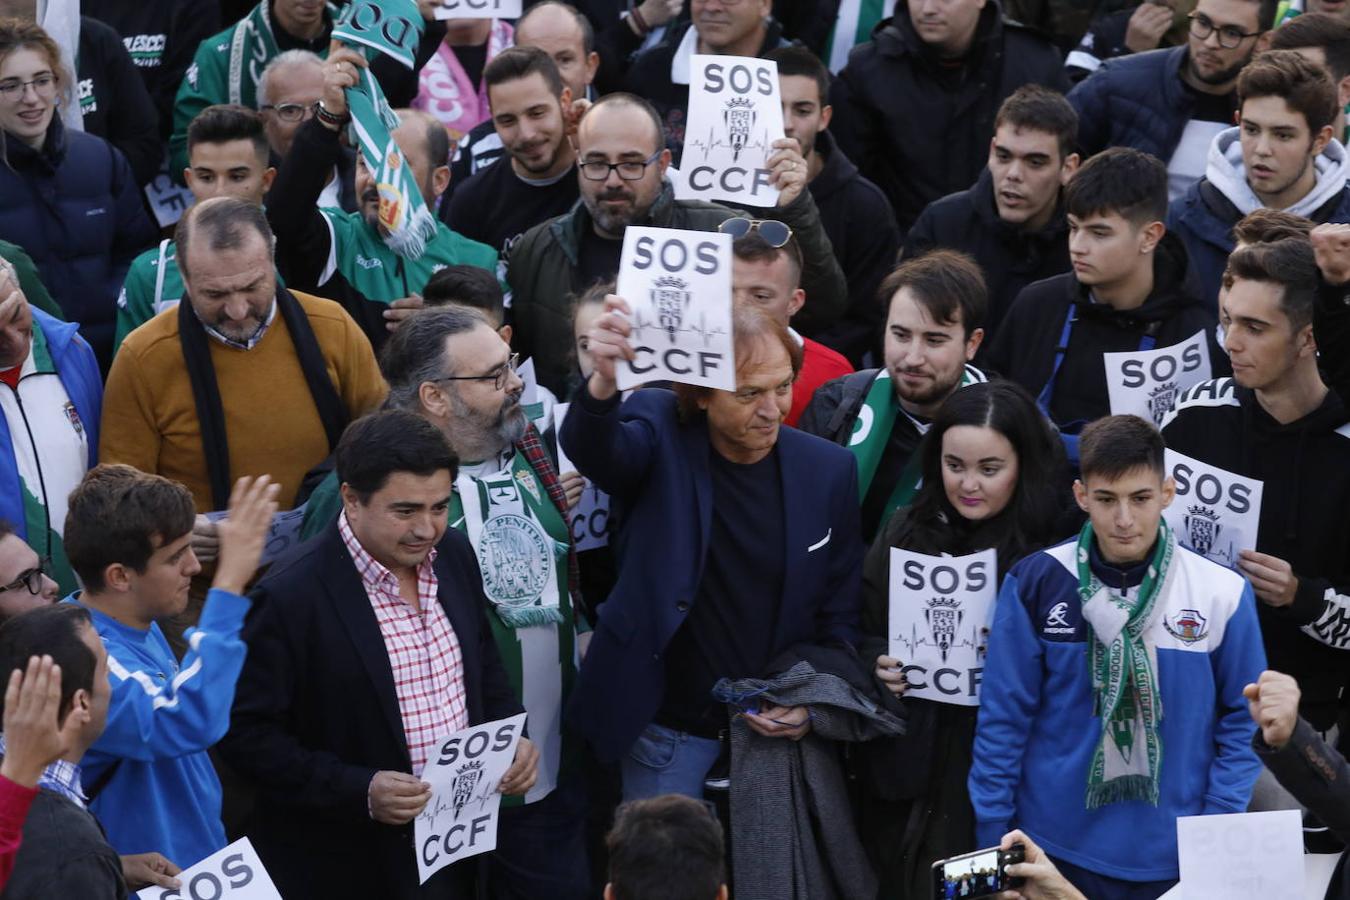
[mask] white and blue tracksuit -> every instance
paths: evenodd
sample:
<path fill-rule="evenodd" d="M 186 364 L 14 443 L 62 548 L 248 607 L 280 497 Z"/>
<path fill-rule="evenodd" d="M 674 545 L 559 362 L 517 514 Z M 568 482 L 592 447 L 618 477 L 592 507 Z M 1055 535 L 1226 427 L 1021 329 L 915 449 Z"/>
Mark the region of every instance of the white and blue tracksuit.
<path fill-rule="evenodd" d="M 1052 856 L 1110 878 L 1143 882 L 1178 878 L 1176 820 L 1179 816 L 1244 812 L 1261 765 L 1250 746 L 1254 727 L 1241 691 L 1265 669 L 1265 659 L 1252 590 L 1241 576 L 1179 546 L 1159 595 L 1147 637 L 1157 647 L 1157 682 L 1162 700 L 1160 794 L 1157 807 L 1142 801 L 1117 802 L 1090 811 L 1085 804 L 1088 770 L 1101 733 L 1101 719 L 1094 715 L 1087 626 L 1080 611 L 1075 539 L 1032 555 L 1015 565 L 1002 584 L 989 643 L 968 788 L 977 819 L 977 846 L 993 846 L 1010 828 L 1020 827 Z M 1110 589 L 1136 593 L 1145 565 L 1123 572 L 1105 565 L 1093 547 L 1092 569 Z"/>

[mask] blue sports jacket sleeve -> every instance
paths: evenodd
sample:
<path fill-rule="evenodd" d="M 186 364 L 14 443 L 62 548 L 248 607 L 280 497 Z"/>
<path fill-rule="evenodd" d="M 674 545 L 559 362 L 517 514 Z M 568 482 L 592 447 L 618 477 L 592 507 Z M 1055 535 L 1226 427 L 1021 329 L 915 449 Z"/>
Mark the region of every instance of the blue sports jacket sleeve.
<path fill-rule="evenodd" d="M 1227 623 L 1220 646 L 1211 651 L 1210 657 L 1214 678 L 1218 719 L 1215 732 L 1216 754 L 1209 772 L 1204 814 L 1244 812 L 1248 807 L 1252 789 L 1262 766 L 1251 745 L 1254 726 L 1242 691 L 1246 684 L 1255 682 L 1267 665 L 1251 585 L 1245 582 L 1237 609 Z"/>

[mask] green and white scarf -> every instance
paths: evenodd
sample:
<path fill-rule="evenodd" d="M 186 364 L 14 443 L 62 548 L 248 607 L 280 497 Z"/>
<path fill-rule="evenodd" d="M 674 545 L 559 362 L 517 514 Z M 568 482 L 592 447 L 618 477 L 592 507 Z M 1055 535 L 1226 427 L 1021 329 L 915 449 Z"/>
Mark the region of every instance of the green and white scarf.
<path fill-rule="evenodd" d="M 485 594 L 504 624 L 516 628 L 566 622 L 560 601 L 567 588 L 568 544 L 556 536 L 566 536 L 568 527 L 522 452 L 513 452 L 511 462 L 495 473 L 479 477 L 460 471 L 450 512 L 451 525 L 463 528 L 477 554 Z"/>
<path fill-rule="evenodd" d="M 1076 552 L 1078 589 L 1084 619 L 1089 627 L 1089 660 L 1094 692 L 1094 714 L 1102 720 L 1102 731 L 1089 772 L 1085 805 L 1090 809 L 1121 801 L 1142 800 L 1157 806 L 1162 749 L 1159 728 L 1163 713 L 1157 682 L 1157 648 L 1144 637 L 1154 617 L 1157 599 L 1166 583 L 1177 542 L 1165 521 L 1160 522 L 1156 547 L 1135 597 L 1131 600 L 1105 587 L 1091 570 L 1089 559 L 1094 538 L 1091 522 L 1085 523 L 1079 535 Z"/>
<path fill-rule="evenodd" d="M 414 261 L 419 258 L 436 232 L 436 219 L 423 200 L 421 189 L 392 136 L 400 120 L 387 101 L 377 79 L 368 68 L 362 68 L 359 83 L 345 92 L 362 158 L 376 180 L 379 197 L 378 220 L 383 229 L 385 243 L 399 255 Z M 335 25 L 332 37 L 365 53 L 368 59 L 383 53 L 412 69 L 413 57 L 424 24 L 413 0 L 359 0 L 348 5 Z"/>

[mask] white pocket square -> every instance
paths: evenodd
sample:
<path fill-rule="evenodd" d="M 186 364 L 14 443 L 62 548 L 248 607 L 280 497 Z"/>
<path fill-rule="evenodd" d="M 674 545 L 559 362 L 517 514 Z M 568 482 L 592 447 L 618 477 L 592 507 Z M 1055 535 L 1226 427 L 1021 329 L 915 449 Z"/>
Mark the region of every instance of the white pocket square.
<path fill-rule="evenodd" d="M 813 552 L 825 546 L 830 541 L 832 533 L 832 528 L 827 530 L 826 535 L 819 541 L 807 548 L 808 553 Z"/>

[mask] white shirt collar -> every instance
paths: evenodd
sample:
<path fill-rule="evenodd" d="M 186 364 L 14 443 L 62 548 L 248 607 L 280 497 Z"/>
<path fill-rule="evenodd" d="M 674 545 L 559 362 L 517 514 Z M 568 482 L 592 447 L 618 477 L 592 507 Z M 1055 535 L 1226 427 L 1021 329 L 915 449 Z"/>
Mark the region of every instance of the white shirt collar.
<path fill-rule="evenodd" d="M 698 36 L 696 28 L 691 22 L 675 52 L 671 67 L 671 83 L 686 85 L 690 84 L 691 58 L 697 51 Z"/>

